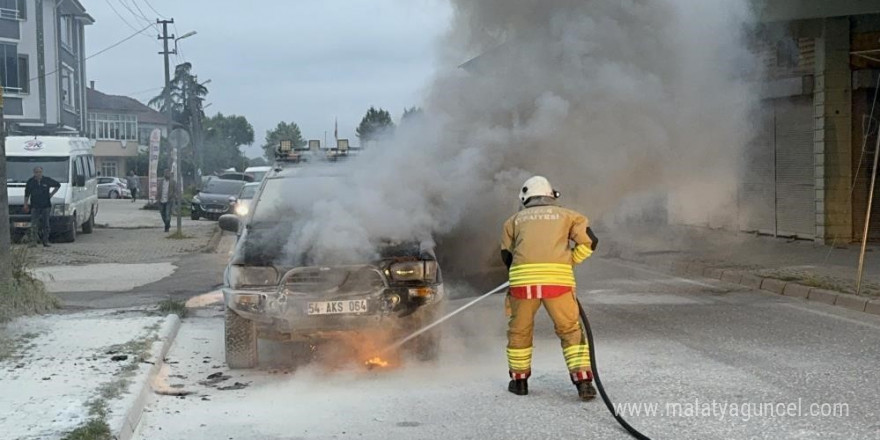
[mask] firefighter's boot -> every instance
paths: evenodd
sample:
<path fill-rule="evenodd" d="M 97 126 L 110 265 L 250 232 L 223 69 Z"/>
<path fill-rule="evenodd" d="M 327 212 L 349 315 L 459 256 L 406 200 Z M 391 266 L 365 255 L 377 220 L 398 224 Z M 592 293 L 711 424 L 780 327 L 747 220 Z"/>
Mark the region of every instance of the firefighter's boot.
<path fill-rule="evenodd" d="M 514 379 L 509 382 L 508 391 L 514 394 L 522 396 L 528 395 L 528 384 L 527 379 Z"/>
<path fill-rule="evenodd" d="M 585 380 L 581 381 L 575 382 L 575 385 L 578 391 L 578 394 L 581 400 L 586 401 L 592 400 L 597 396 L 597 392 L 592 383 L 592 381 Z"/>

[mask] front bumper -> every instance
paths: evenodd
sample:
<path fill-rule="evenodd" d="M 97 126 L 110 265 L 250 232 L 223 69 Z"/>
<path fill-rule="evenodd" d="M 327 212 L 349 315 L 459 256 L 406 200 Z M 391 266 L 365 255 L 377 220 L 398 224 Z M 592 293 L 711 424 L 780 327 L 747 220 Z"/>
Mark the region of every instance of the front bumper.
<path fill-rule="evenodd" d="M 230 205 L 210 204 L 203 204 L 191 203 L 191 212 L 198 213 L 204 216 L 213 215 L 220 216 L 232 212 Z"/>
<path fill-rule="evenodd" d="M 244 318 L 256 322 L 264 336 L 286 339 L 319 339 L 342 333 L 375 329 L 393 329 L 405 326 L 413 319 L 422 319 L 425 314 L 430 314 L 439 307 L 442 301 L 442 285 L 432 287 L 434 294 L 415 298 L 405 296 L 408 289 L 386 289 L 368 296 L 332 298 L 299 297 L 281 294 L 276 291 L 242 290 L 227 288 L 222 289 L 226 306 Z M 319 301 L 355 301 L 367 300 L 367 312 L 359 313 L 324 315 L 312 315 L 308 313 L 308 303 Z"/>
<path fill-rule="evenodd" d="M 10 231 L 14 234 L 22 234 L 27 232 L 31 227 L 31 218 L 30 214 L 17 214 L 15 215 L 10 215 Z M 75 223 L 71 221 L 73 216 L 57 216 L 53 215 L 49 217 L 50 229 L 50 233 L 64 233 L 69 232 Z"/>

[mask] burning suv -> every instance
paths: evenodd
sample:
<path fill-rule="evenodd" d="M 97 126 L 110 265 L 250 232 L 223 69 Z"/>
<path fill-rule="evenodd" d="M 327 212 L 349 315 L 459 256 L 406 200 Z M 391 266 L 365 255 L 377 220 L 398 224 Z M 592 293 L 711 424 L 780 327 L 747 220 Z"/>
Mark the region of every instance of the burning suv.
<path fill-rule="evenodd" d="M 271 172 L 254 198 L 246 220 L 230 214 L 220 217 L 220 225 L 224 230 L 239 232 L 235 253 L 226 269 L 223 291 L 225 306 L 225 345 L 227 365 L 231 368 L 252 368 L 258 364 L 258 339 L 315 344 L 355 334 L 364 338 L 376 331 L 397 338 L 407 335 L 440 317 L 445 298 L 441 271 L 431 241 L 377 242 L 373 256 L 353 264 L 325 265 L 318 259 L 302 256 L 309 254 L 308 244 L 298 245 L 291 234 L 305 200 L 331 196 L 332 188 L 327 182 L 342 177 L 307 172 L 305 168 L 289 168 Z M 404 344 L 402 348 L 422 360 L 432 360 L 438 355 L 440 334 L 431 330 Z"/>

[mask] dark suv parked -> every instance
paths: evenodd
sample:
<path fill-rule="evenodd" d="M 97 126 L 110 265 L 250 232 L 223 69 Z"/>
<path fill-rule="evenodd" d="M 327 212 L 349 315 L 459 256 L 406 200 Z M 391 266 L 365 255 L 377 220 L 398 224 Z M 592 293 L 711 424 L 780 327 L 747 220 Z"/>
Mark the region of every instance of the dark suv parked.
<path fill-rule="evenodd" d="M 445 298 L 442 276 L 431 241 L 406 241 L 376 240 L 374 256 L 341 264 L 326 264 L 310 253 L 308 246 L 291 243 L 291 231 L 301 212 L 297 207 L 315 197 L 332 197 L 335 180 L 340 177 L 298 168 L 271 172 L 252 202 L 250 213 L 244 220 L 230 214 L 220 218 L 221 229 L 240 232 L 236 250 L 226 270 L 223 291 L 226 306 L 225 323 L 226 361 L 231 368 L 252 368 L 258 363 L 257 346 L 259 338 L 314 344 L 328 342 L 358 331 L 365 338 L 371 329 L 389 333 L 395 338 L 407 335 L 440 317 Z M 437 357 L 440 334 L 432 329 L 401 347 L 423 361 Z"/>

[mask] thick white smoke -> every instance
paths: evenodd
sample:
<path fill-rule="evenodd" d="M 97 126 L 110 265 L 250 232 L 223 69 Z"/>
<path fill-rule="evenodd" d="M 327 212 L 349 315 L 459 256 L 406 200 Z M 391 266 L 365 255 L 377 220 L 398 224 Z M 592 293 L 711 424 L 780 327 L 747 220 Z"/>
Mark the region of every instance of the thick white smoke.
<path fill-rule="evenodd" d="M 477 269 L 496 259 L 501 223 L 516 210 L 519 185 L 532 174 L 546 175 L 563 195 L 562 202 L 596 220 L 630 208 L 643 196 L 667 195 L 674 217 L 701 224 L 713 215 L 731 221 L 739 154 L 749 137 L 748 117 L 755 96 L 746 80 L 753 73 L 753 60 L 744 43 L 750 14 L 747 0 L 453 0 L 454 22 L 442 50 L 446 67 L 437 73 L 424 104 L 425 116 L 400 125 L 393 138 L 347 163 L 335 165 L 349 180 L 334 196 L 297 208 L 306 214 L 289 239 L 288 249 L 311 249 L 322 254 L 358 258 L 371 256 L 374 238 L 436 238 L 448 263 Z M 478 59 L 459 69 L 459 64 L 478 55 Z"/>

